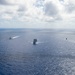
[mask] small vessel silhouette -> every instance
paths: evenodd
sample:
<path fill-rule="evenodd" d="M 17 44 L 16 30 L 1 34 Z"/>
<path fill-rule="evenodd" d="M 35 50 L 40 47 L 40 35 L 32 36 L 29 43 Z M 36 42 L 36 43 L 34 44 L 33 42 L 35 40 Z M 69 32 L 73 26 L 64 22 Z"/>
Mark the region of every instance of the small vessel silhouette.
<path fill-rule="evenodd" d="M 11 38 L 13 37 L 9 37 L 9 40 L 13 39 Z"/>
<path fill-rule="evenodd" d="M 67 41 L 67 38 L 66 39 Z"/>
<path fill-rule="evenodd" d="M 33 39 L 33 45 L 36 45 L 37 39 Z"/>

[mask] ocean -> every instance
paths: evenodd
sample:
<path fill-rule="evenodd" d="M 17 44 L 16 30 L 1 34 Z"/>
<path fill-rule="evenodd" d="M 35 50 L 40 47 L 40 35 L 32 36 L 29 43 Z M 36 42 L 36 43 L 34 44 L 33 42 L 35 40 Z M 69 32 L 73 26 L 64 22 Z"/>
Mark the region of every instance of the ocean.
<path fill-rule="evenodd" d="M 58 30 L 52 29 L 0 29 L 0 75 L 75 75 L 75 31 L 71 30 L 60 30 L 56 29 Z M 35 45 L 33 45 L 33 39 L 37 39 L 37 44 Z"/>

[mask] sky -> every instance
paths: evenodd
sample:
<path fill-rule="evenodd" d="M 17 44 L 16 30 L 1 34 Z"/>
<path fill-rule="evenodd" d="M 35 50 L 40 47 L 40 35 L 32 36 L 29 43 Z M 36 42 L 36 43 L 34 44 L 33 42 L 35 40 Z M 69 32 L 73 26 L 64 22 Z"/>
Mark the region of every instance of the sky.
<path fill-rule="evenodd" d="M 62 28 L 71 29 L 75 29 L 75 0 L 0 0 L 0 28 Z"/>

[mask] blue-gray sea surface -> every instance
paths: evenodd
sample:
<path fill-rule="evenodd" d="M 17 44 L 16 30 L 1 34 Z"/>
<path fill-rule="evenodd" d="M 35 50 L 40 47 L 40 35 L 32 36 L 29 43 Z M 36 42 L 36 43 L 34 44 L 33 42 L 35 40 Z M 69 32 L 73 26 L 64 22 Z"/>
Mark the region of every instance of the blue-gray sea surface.
<path fill-rule="evenodd" d="M 0 75 L 75 75 L 75 32 L 71 31 L 70 33 L 70 31 L 54 30 L 35 30 L 37 29 L 33 30 L 33 29 L 28 30 L 10 29 L 11 30 L 7 29 L 9 30 L 0 30 Z M 33 45 L 33 43 L 32 45 L 33 39 L 37 39 L 38 40 L 37 45 Z M 9 38 L 11 37 L 12 39 Z"/>

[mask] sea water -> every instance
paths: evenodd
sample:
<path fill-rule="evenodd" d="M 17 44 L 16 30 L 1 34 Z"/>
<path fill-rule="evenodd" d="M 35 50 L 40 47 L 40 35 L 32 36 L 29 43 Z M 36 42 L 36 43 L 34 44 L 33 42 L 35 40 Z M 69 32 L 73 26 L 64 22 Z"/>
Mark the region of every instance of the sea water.
<path fill-rule="evenodd" d="M 74 31 L 66 30 L 68 31 L 64 30 L 53 30 L 47 29 L 49 30 L 45 29 L 1 29 L 0 32 L 0 75 L 75 75 L 75 33 Z M 37 44 L 35 45 L 33 45 L 33 39 L 37 39 Z M 14 39 L 9 39 L 10 37 Z"/>

